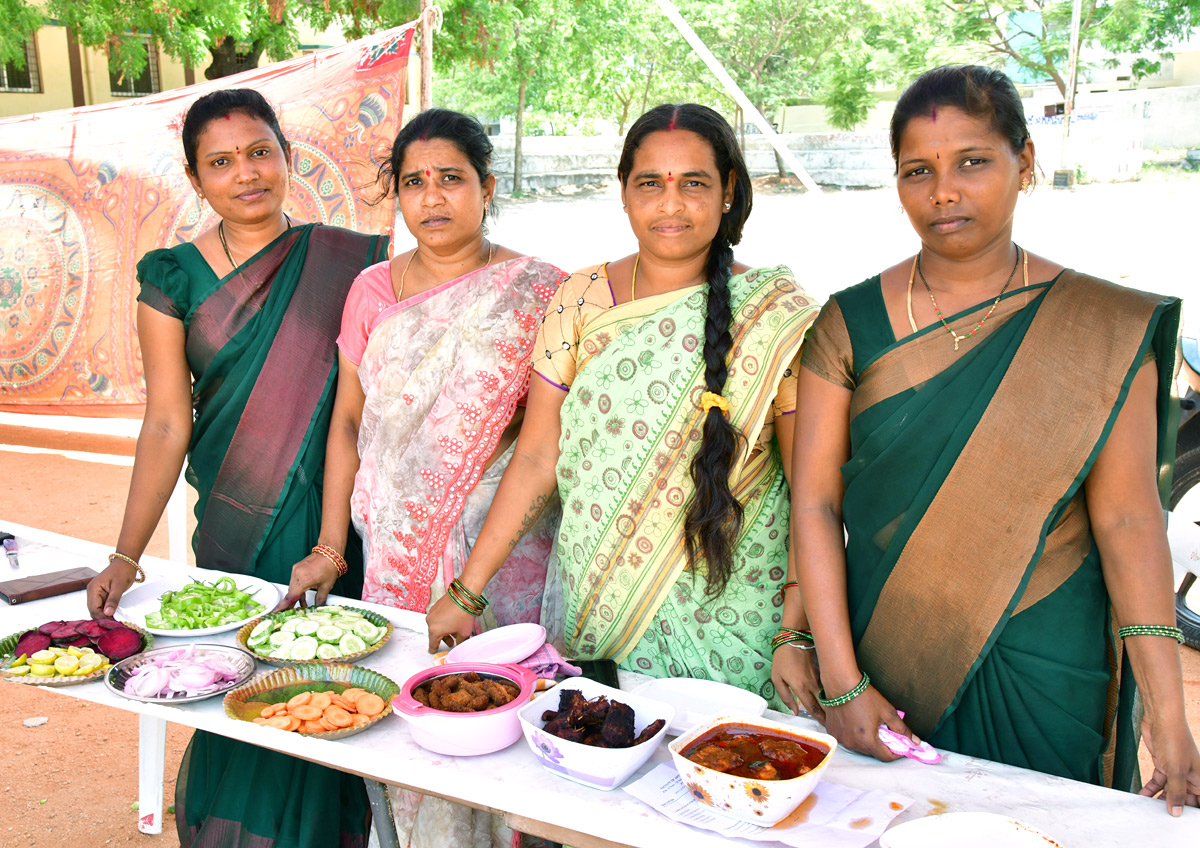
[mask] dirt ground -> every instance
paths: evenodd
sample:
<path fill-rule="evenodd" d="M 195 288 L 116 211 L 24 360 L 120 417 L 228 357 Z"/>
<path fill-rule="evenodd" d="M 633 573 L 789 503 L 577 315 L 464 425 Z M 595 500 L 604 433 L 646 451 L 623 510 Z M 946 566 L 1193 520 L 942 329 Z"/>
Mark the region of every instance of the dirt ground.
<path fill-rule="evenodd" d="M 137 796 L 137 717 L 132 713 L 78 701 L 32 687 L 4 684 L 0 706 L 0 781 L 4 799 L 0 807 L 0 845 L 10 848 L 92 848 L 96 846 L 177 846 L 173 814 L 164 815 L 164 834 L 149 837 L 137 831 L 137 814 L 130 809 Z M 8 491 L 2 511 L 6 520 L 108 544 L 116 538 L 129 480 L 130 466 L 113 464 L 132 454 L 133 440 L 72 436 L 66 444 L 58 437 L 31 434 L 22 428 L 0 426 L 0 458 Z M 1183 648 L 1185 695 L 1193 734 L 1200 739 L 1200 653 Z M 173 803 L 175 776 L 191 731 L 172 724 L 168 730 L 164 810 Z M 57 454 L 15 452 L 11 447 L 32 442 L 40 447 L 74 451 L 102 451 L 113 458 L 105 463 L 66 458 Z M 152 541 L 147 553 L 167 557 L 165 521 Z M 50 720 L 39 728 L 24 727 L 24 719 L 44 716 Z"/>

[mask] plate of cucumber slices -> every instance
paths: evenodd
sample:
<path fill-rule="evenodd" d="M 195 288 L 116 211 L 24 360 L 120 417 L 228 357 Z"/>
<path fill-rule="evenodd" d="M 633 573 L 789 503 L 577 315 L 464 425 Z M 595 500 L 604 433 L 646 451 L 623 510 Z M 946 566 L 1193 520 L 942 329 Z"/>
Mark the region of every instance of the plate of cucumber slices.
<path fill-rule="evenodd" d="M 307 663 L 345 663 L 352 662 L 380 649 L 392 635 L 393 625 L 384 617 L 372 611 L 342 606 L 331 605 L 269 613 L 250 622 L 240 629 L 237 635 L 237 643 L 265 663 L 286 667 Z"/>

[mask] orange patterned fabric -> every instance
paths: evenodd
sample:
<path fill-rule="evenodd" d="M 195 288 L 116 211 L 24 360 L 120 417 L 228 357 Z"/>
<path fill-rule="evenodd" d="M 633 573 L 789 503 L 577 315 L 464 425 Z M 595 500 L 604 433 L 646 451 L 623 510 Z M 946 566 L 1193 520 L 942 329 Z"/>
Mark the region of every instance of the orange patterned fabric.
<path fill-rule="evenodd" d="M 137 291 L 135 264 L 146 251 L 189 241 L 217 222 L 210 208 L 200 202 L 185 177 L 180 132 L 185 111 L 197 97 L 221 88 L 258 88 L 275 107 L 292 149 L 292 188 L 287 210 L 294 219 L 329 224 L 369 233 L 388 232 L 394 218 L 394 203 L 373 205 L 376 173 L 401 125 L 413 23 L 347 45 L 207 83 L 124 102 L 37 114 L 0 121 L 0 411 L 140 416 L 145 399 L 142 365 L 134 322 Z"/>

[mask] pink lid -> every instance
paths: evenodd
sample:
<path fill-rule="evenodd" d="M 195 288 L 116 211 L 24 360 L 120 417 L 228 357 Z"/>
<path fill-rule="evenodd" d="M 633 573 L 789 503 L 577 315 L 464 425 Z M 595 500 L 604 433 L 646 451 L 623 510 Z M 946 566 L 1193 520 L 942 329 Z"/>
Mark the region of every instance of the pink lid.
<path fill-rule="evenodd" d="M 473 637 L 456 646 L 447 653 L 444 663 L 481 662 L 500 664 L 521 662 L 535 652 L 546 642 L 546 630 L 541 624 L 521 623 L 497 628 Z"/>

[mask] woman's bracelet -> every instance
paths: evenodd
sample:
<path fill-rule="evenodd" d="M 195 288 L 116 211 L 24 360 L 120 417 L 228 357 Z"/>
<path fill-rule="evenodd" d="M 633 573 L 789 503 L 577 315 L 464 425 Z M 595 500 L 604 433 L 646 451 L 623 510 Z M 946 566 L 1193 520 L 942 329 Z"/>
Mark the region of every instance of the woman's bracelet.
<path fill-rule="evenodd" d="M 134 582 L 139 584 L 145 582 L 146 575 L 143 569 L 135 559 L 118 552 L 113 552 L 108 557 L 108 561 L 110 566 L 114 560 L 120 560 L 133 566 L 135 570 Z"/>
<path fill-rule="evenodd" d="M 482 615 L 489 603 L 482 595 L 475 594 L 468 589 L 456 577 L 447 588 L 447 594 L 460 609 L 475 617 Z"/>
<path fill-rule="evenodd" d="M 799 588 L 800 585 L 798 581 L 787 581 L 780 587 L 779 594 L 781 598 L 785 595 L 787 589 L 794 587 Z"/>
<path fill-rule="evenodd" d="M 801 650 L 811 650 L 815 649 L 814 639 L 810 631 L 782 627 L 777 635 L 771 639 L 772 655 L 783 645 L 791 645 Z"/>
<path fill-rule="evenodd" d="M 346 575 L 348 569 L 348 565 L 344 557 L 331 547 L 323 544 L 317 544 L 311 549 L 311 553 L 320 554 L 334 564 L 339 578 Z"/>
<path fill-rule="evenodd" d="M 1129 636 L 1145 635 L 1175 638 L 1181 645 L 1185 640 L 1182 630 L 1176 626 L 1154 625 L 1130 625 L 1119 628 L 1117 634 L 1119 638 L 1124 639 Z"/>
<path fill-rule="evenodd" d="M 819 691 L 817 700 L 822 707 L 829 708 L 838 707 L 847 704 L 866 691 L 870 683 L 869 677 L 867 673 L 863 672 L 862 678 L 858 684 L 848 692 L 840 696 L 832 698 L 826 698 L 824 688 Z"/>

